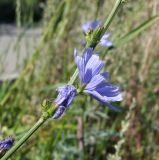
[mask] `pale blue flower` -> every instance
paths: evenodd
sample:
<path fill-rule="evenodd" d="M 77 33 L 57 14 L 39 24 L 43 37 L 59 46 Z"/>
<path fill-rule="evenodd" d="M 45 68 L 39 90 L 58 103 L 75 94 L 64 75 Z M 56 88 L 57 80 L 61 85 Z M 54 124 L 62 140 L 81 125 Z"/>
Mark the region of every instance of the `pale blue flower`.
<path fill-rule="evenodd" d="M 87 22 L 83 23 L 81 27 L 82 27 L 82 28 L 85 33 L 89 31 L 90 30 L 94 30 L 98 25 L 99 27 L 102 23 L 102 21 L 100 20 L 92 20 L 91 22 Z"/>
<path fill-rule="evenodd" d="M 88 93 L 97 100 L 101 102 L 103 104 L 105 104 L 110 108 L 116 111 L 119 111 L 119 109 L 111 105 L 110 102 L 115 102 L 123 100 L 118 86 L 113 85 L 107 82 L 108 77 L 108 73 L 106 72 L 101 74 L 100 72 L 101 70 L 104 66 L 104 62 L 100 60 L 98 55 L 97 54 L 93 54 L 93 49 L 91 48 L 86 48 L 83 53 L 82 57 L 79 56 L 78 57 L 76 49 L 74 52 L 75 58 L 75 62 L 77 66 L 78 69 L 80 82 L 81 86 L 84 86 L 84 92 Z"/>
<path fill-rule="evenodd" d="M 94 20 L 96 21 L 92 20 L 91 22 L 87 22 L 83 23 L 81 27 L 82 27 L 83 30 L 86 34 L 89 30 L 93 30 L 92 31 L 97 27 L 102 25 L 102 21 L 100 20 Z M 104 47 L 111 47 L 112 46 L 112 42 L 109 40 L 108 39 L 110 35 L 109 33 L 105 33 L 101 38 L 99 42 L 99 46 L 100 45 Z"/>
<path fill-rule="evenodd" d="M 111 47 L 113 45 L 112 42 L 108 40 L 108 39 L 110 35 L 109 33 L 105 33 L 100 40 L 99 44 L 104 47 Z"/>
<path fill-rule="evenodd" d="M 12 137 L 9 137 L 5 138 L 5 139 L 0 141 L 0 154 L 3 154 L 7 151 L 12 147 L 14 142 L 14 138 Z"/>
<path fill-rule="evenodd" d="M 76 95 L 76 88 L 72 85 L 65 85 L 61 87 L 60 87 L 57 89 L 58 93 L 58 95 L 56 99 L 55 100 L 55 104 L 57 108 L 53 116 L 54 119 L 58 119 L 62 115 L 66 108 L 68 108 L 68 107 L 72 102 L 74 98 Z"/>

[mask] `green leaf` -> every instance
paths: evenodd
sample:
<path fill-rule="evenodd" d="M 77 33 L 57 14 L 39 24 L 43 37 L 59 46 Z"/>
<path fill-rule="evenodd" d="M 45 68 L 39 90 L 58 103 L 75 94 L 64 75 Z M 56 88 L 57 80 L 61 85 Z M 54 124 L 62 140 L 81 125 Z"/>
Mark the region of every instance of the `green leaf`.
<path fill-rule="evenodd" d="M 154 16 L 147 20 L 143 23 L 134 29 L 124 36 L 118 39 L 113 42 L 114 46 L 112 47 L 116 47 L 115 48 L 120 46 L 128 42 L 136 37 L 143 31 L 153 25 L 159 18 L 159 16 Z"/>

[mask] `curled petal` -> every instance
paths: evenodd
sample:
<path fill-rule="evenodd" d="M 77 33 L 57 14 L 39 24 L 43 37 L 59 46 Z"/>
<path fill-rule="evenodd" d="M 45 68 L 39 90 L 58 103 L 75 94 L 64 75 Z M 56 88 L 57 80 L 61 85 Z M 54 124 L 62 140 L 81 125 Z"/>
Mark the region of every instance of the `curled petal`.
<path fill-rule="evenodd" d="M 57 90 L 59 93 L 56 99 L 55 100 L 55 104 L 57 108 L 53 116 L 54 119 L 56 119 L 60 117 L 68 106 L 71 104 L 76 95 L 76 88 L 72 85 L 65 85 L 63 86 L 58 88 Z"/>
<path fill-rule="evenodd" d="M 10 136 L 10 137 L 5 138 L 4 140 L 0 141 L 0 155 L 2 153 L 3 154 L 7 151 L 12 147 L 14 142 L 14 138 Z"/>
<path fill-rule="evenodd" d="M 68 106 L 69 108 L 69 106 L 72 102 L 76 95 L 76 92 L 72 92 L 71 91 L 70 96 L 66 104 L 66 106 Z"/>
<path fill-rule="evenodd" d="M 55 112 L 53 116 L 53 119 L 57 119 L 61 117 L 65 110 L 65 107 L 63 106 L 59 106 Z"/>
<path fill-rule="evenodd" d="M 56 99 L 55 102 L 56 106 L 58 106 L 65 101 L 66 98 L 59 94 Z"/>

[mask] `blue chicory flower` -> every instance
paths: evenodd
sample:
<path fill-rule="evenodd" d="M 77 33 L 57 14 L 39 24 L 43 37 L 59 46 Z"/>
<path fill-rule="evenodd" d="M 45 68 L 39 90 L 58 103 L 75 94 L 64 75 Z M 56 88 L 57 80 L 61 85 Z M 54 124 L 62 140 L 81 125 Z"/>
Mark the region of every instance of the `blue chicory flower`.
<path fill-rule="evenodd" d="M 78 57 L 76 49 L 74 52 L 75 58 L 75 62 L 77 66 L 79 74 L 80 84 L 85 87 L 83 91 L 91 95 L 97 100 L 101 102 L 103 104 L 105 104 L 110 108 L 116 111 L 119 111 L 119 109 L 111 105 L 110 102 L 112 102 L 121 101 L 122 99 L 121 92 L 120 94 L 119 87 L 111 84 L 106 81 L 108 78 L 108 73 L 106 72 L 101 74 L 100 72 L 101 70 L 104 66 L 104 62 L 100 60 L 98 55 L 97 54 L 93 54 L 93 49 L 91 48 L 86 48 L 83 53 L 82 57 L 79 56 Z"/>
<path fill-rule="evenodd" d="M 55 104 L 57 108 L 53 116 L 53 119 L 57 119 L 61 117 L 61 116 L 64 112 L 67 107 L 68 109 L 68 107 L 72 102 L 74 98 L 76 95 L 76 88 L 72 85 L 65 85 L 61 87 L 60 87 L 57 89 L 58 93 L 58 95 L 56 99 L 55 100 Z"/>
<path fill-rule="evenodd" d="M 87 22 L 83 23 L 81 27 L 82 27 L 83 30 L 86 34 L 89 30 L 93 30 L 92 31 L 97 27 L 101 25 L 102 25 L 102 21 L 100 20 L 92 20 L 91 22 Z M 112 42 L 108 40 L 108 39 L 110 35 L 109 33 L 105 33 L 101 38 L 100 43 L 99 41 L 99 45 L 103 46 L 104 47 L 108 47 L 112 46 Z"/>
<path fill-rule="evenodd" d="M 9 137 L 5 138 L 5 139 L 0 141 L 0 154 L 3 154 L 7 151 L 12 147 L 14 142 L 14 138 L 12 137 Z"/>

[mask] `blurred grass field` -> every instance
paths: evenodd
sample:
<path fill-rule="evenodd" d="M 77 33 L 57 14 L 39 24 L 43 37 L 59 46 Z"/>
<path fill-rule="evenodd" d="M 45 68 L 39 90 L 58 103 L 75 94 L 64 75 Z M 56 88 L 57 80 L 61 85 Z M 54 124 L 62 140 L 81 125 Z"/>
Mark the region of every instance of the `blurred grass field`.
<path fill-rule="evenodd" d="M 123 160 L 159 160 L 159 62 L 159 20 L 157 20 L 139 34 L 126 43 L 120 43 L 122 37 L 154 16 L 159 14 L 159 0 L 149 0 L 128 0 L 119 11 L 109 28 L 111 42 L 118 42 L 118 45 L 109 50 L 98 46 L 95 51 L 100 53 L 106 64 L 104 69 L 110 73 L 110 82 L 121 85 L 120 86 L 124 96 L 122 103 L 115 104 L 123 109 L 122 113 L 117 113 L 98 103 L 88 96 L 84 97 L 78 97 L 66 112 L 64 116 L 58 121 L 50 121 L 43 126 L 23 147 L 16 152 L 12 159 L 21 160 L 62 160 L 86 159 L 91 160 L 119 160 L 119 156 Z M 0 101 L 2 102 L 12 86 L 17 83 L 10 96 L 0 107 L 0 139 L 10 135 L 14 136 L 16 140 L 20 139 L 23 135 L 38 119 L 41 113 L 41 103 L 45 98 L 52 99 L 56 98 L 56 87 L 64 83 L 67 83 L 75 68 L 73 57 L 73 51 L 75 47 L 81 52 L 83 48 L 81 41 L 85 38 L 81 29 L 81 23 L 97 18 L 105 21 L 116 0 L 89 0 L 85 1 L 79 0 L 68 0 L 62 1 L 50 0 L 38 2 L 33 0 L 28 1 L 28 4 L 18 0 L 14 2 L 10 0 L 9 4 L 13 3 L 16 10 L 15 17 L 17 28 L 19 32 L 17 40 L 17 44 L 21 45 L 20 38 L 26 35 L 23 29 L 27 30 L 29 28 L 36 27 L 42 30 L 41 34 L 34 44 L 35 48 L 32 54 L 31 52 L 23 63 L 19 72 L 19 77 L 15 80 L 2 82 L 0 86 Z M 37 22 L 33 17 L 36 9 L 39 5 L 43 8 L 39 11 L 42 15 L 41 20 Z M 23 54 L 18 52 L 17 48 L 17 54 Z"/>

